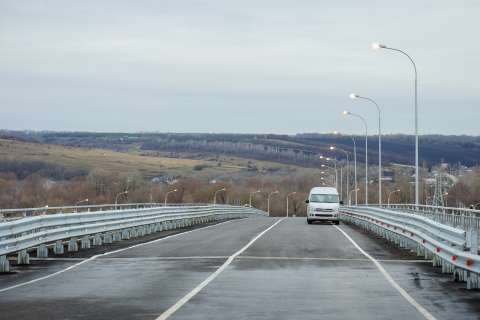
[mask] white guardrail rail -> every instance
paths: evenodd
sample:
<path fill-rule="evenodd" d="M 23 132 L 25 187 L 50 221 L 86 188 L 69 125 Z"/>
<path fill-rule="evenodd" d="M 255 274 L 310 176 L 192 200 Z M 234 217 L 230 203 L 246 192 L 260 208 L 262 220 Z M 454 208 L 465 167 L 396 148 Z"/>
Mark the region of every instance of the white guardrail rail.
<path fill-rule="evenodd" d="M 431 259 L 434 266 L 442 268 L 442 272 L 453 274 L 455 281 L 466 281 L 468 289 L 479 288 L 480 258 L 478 254 L 478 228 L 471 224 L 467 230 L 442 223 L 422 214 L 416 214 L 396 208 L 396 210 L 376 207 L 352 206 L 341 208 L 340 216 L 343 222 L 353 224 L 393 242 L 403 248 L 416 252 L 418 256 L 422 256 L 426 259 Z"/>
<path fill-rule="evenodd" d="M 110 204 L 92 205 L 70 206 L 58 206 L 51 207 L 47 206 L 34 208 L 6 209 L 0 209 L 0 222 L 7 220 L 17 219 L 41 215 L 46 215 L 62 213 L 71 213 L 86 212 L 99 211 L 122 210 L 133 209 L 148 208 L 161 207 L 166 205 L 163 203 L 128 203 L 126 204 Z M 194 203 L 196 204 L 184 203 L 170 203 L 166 206 L 207 206 L 210 204 Z"/>
<path fill-rule="evenodd" d="M 479 229 L 480 229 L 480 210 L 468 209 L 469 208 L 446 207 L 442 207 L 426 205 L 402 204 L 382 205 L 382 207 L 386 209 L 397 210 L 403 212 L 407 212 L 412 214 L 424 216 L 441 223 L 467 230 L 473 227 Z M 374 207 L 379 205 L 370 205 L 370 207 L 374 206 Z"/>
<path fill-rule="evenodd" d="M 104 244 L 146 235 L 155 232 L 180 228 L 221 220 L 267 215 L 266 213 L 257 209 L 243 206 L 217 205 L 191 206 L 169 206 L 150 208 L 131 209 L 73 213 L 61 213 L 31 217 L 4 222 L 0 222 L 0 272 L 8 272 L 10 268 L 8 255 L 17 253 L 17 264 L 29 264 L 29 251 L 36 250 L 37 258 L 46 258 L 48 254 L 48 246 L 53 247 L 54 254 L 63 254 L 66 240 L 68 252 L 78 251 L 78 243 L 83 248 Z"/>

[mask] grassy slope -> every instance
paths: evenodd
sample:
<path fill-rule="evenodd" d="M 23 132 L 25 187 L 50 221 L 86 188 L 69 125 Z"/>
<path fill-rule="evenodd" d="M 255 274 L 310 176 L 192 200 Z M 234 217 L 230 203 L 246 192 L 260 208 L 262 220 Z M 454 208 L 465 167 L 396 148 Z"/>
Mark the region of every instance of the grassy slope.
<path fill-rule="evenodd" d="M 23 161 L 29 161 L 36 160 L 61 165 L 68 168 L 99 169 L 115 173 L 129 173 L 138 172 L 142 175 L 150 178 L 160 174 L 206 176 L 238 173 L 246 168 L 249 160 L 235 157 L 222 157 L 222 166 L 217 166 L 218 162 L 210 157 L 204 160 L 181 159 L 150 155 L 141 155 L 135 152 L 129 153 L 118 152 L 102 149 L 90 149 L 67 147 L 56 145 L 23 142 L 19 141 L 0 139 L 0 159 L 13 159 Z M 261 172 L 268 168 L 286 169 L 295 170 L 300 168 L 275 163 L 252 160 Z M 195 165 L 206 165 L 205 169 L 198 171 L 192 170 Z"/>

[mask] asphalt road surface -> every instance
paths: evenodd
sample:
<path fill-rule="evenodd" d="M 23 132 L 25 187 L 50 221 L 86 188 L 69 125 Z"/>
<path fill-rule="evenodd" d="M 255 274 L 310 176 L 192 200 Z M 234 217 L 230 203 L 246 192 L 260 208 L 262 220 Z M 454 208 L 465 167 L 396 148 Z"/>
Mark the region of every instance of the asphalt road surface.
<path fill-rule="evenodd" d="M 15 268 L 19 272 L 0 276 L 0 319 L 235 319 L 399 319 L 403 320 L 428 319 L 480 319 L 480 291 L 465 291 L 465 284 L 454 283 L 449 276 L 442 274 L 428 262 L 361 231 L 345 225 L 335 226 L 327 224 L 308 225 L 303 218 L 251 218 L 226 222 L 177 234 L 156 235 L 166 237 L 139 244 L 122 243 L 123 248 L 113 248 L 107 254 L 83 249 L 82 256 L 70 256 L 38 261 L 27 267 Z"/>

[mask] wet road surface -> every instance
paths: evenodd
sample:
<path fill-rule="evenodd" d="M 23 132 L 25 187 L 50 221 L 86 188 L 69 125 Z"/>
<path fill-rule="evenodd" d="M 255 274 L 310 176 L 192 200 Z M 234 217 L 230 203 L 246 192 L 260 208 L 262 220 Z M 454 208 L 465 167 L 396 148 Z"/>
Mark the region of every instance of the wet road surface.
<path fill-rule="evenodd" d="M 333 225 L 309 225 L 301 218 L 278 219 L 270 218 L 254 218 L 232 221 L 175 235 L 111 254 L 88 257 L 89 249 L 82 252 L 88 256 L 78 256 L 42 261 L 34 261 L 33 265 L 21 268 L 16 274 L 0 276 L 0 319 L 156 319 L 173 306 L 178 306 L 168 319 L 420 319 L 426 318 L 394 288 L 374 264 L 364 255 Z M 372 257 L 378 260 L 388 273 L 415 301 L 436 319 L 480 319 L 480 292 L 464 290 L 465 285 L 452 282 L 449 276 L 440 274 L 438 269 L 406 252 L 349 226 L 341 225 L 341 229 Z M 5 288 L 57 272 L 62 272 L 46 279 L 1 292 Z M 195 294 L 190 294 L 207 279 L 211 279 Z M 82 262 L 71 270 L 61 271 Z M 180 300 L 190 293 L 188 299 Z"/>

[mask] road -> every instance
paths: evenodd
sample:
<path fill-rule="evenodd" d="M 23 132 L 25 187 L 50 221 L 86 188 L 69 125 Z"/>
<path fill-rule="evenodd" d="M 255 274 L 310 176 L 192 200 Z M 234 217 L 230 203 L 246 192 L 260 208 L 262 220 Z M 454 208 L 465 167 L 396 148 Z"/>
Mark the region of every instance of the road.
<path fill-rule="evenodd" d="M 231 221 L 157 239 L 131 248 L 127 247 L 108 254 L 69 258 L 60 258 L 38 261 L 14 274 L 0 276 L 0 319 L 232 319 L 428 319 L 478 319 L 480 315 L 480 292 L 464 290 L 464 284 L 456 284 L 429 264 L 404 251 L 346 225 L 307 225 L 303 218 L 253 218 Z M 384 268 L 385 274 L 349 240 L 347 236 Z M 400 293 L 403 289 L 411 301 Z M 395 285 L 386 278 L 391 277 Z"/>

